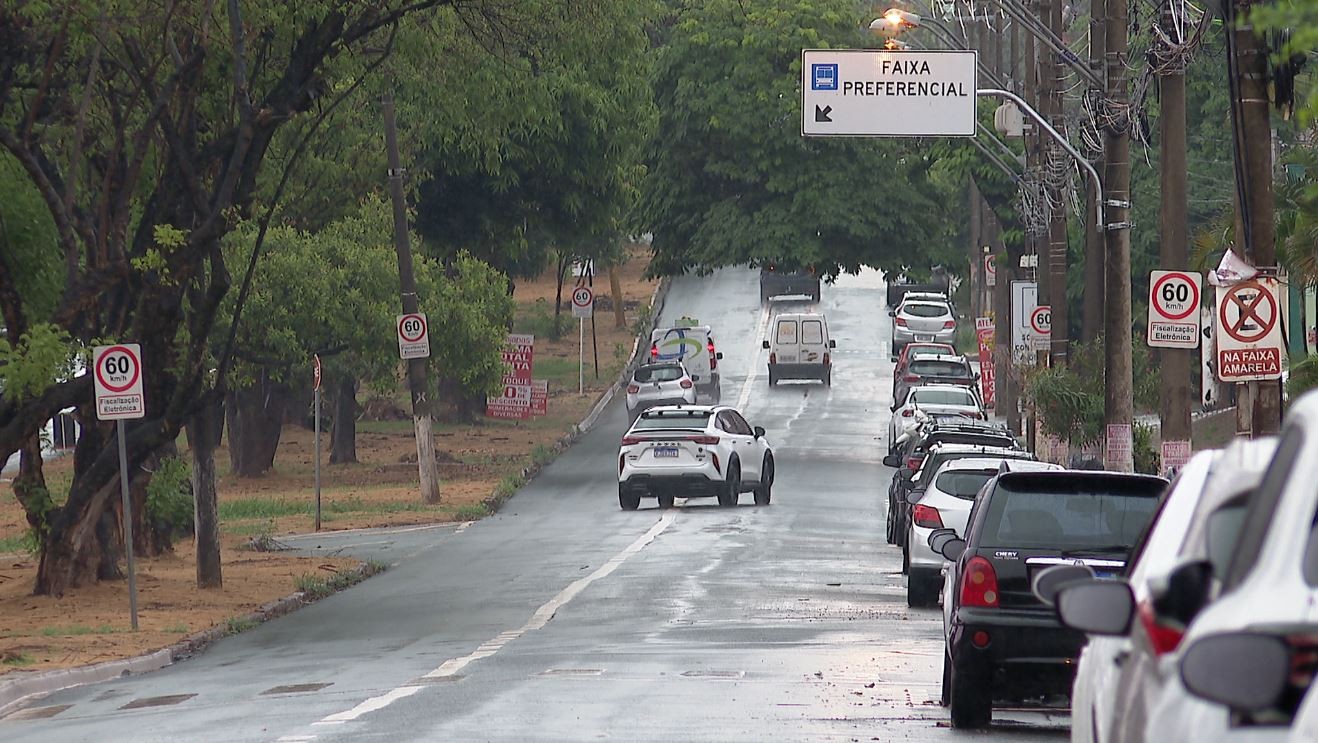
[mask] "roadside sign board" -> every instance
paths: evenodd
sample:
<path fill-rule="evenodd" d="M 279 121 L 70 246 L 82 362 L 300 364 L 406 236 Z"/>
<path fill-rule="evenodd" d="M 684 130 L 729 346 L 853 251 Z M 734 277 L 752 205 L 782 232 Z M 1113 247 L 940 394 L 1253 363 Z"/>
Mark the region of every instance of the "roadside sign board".
<path fill-rule="evenodd" d="M 1201 276 L 1198 272 L 1157 270 L 1150 273 L 1150 292 L 1147 337 L 1148 346 L 1155 347 L 1193 349 L 1199 346 L 1200 324 Z"/>
<path fill-rule="evenodd" d="M 913 51 L 871 49 L 802 50 L 802 136 L 897 136 L 974 136 L 976 131 L 976 52 L 959 50 Z"/>
<path fill-rule="evenodd" d="M 139 344 L 119 344 L 94 347 L 93 362 L 96 412 L 98 420 L 122 420 L 143 418 L 145 414 L 141 352 Z"/>
<path fill-rule="evenodd" d="M 1033 337 L 1034 351 L 1049 350 L 1051 342 L 1051 306 L 1038 306 L 1030 313 L 1029 330 Z"/>
<path fill-rule="evenodd" d="M 996 284 L 996 255 L 989 254 L 984 256 L 984 267 L 985 285 L 993 288 Z"/>
<path fill-rule="evenodd" d="M 593 290 L 587 286 L 579 286 L 574 288 L 571 299 L 572 303 L 572 317 L 582 319 L 590 319 L 593 314 L 594 299 Z"/>
<path fill-rule="evenodd" d="M 1215 333 L 1218 375 L 1223 382 L 1262 381 L 1280 379 L 1283 359 L 1282 315 L 1278 282 L 1272 278 L 1255 278 L 1217 289 L 1216 329 Z"/>
<path fill-rule="evenodd" d="M 1107 424 L 1106 429 L 1105 451 L 1105 467 L 1110 470 L 1120 472 L 1133 472 L 1134 468 L 1133 457 L 1133 445 L 1132 426 L 1128 424 Z"/>
<path fill-rule="evenodd" d="M 994 363 L 992 358 L 995 341 L 995 327 L 993 319 L 989 317 L 977 317 L 976 322 L 976 331 L 980 366 L 979 370 L 982 398 L 985 408 L 994 408 L 996 392 Z"/>
<path fill-rule="evenodd" d="M 534 336 L 530 334 L 507 334 L 501 355 L 504 366 L 502 390 L 499 395 L 488 398 L 486 415 L 493 418 L 525 420 L 532 415 L 534 397 L 532 375 L 534 356 Z"/>
<path fill-rule="evenodd" d="M 547 415 L 547 380 L 532 380 L 531 389 L 531 415 L 536 416 Z"/>
<path fill-rule="evenodd" d="M 429 358 L 430 352 L 428 337 L 428 325 L 425 313 L 410 313 L 397 316 L 396 321 L 397 334 L 400 356 L 404 360 L 423 358 Z"/>
<path fill-rule="evenodd" d="M 1190 459 L 1192 451 L 1191 441 L 1185 440 L 1167 440 L 1160 443 L 1161 456 L 1160 461 L 1163 476 L 1170 476 L 1180 471 Z"/>
<path fill-rule="evenodd" d="M 1011 342 L 1013 357 L 1017 364 L 1031 365 L 1035 363 L 1034 352 L 1036 348 L 1035 334 L 1030 321 L 1037 309 L 1038 291 L 1037 283 L 1032 281 L 1012 281 L 1011 286 L 1011 319 Z"/>

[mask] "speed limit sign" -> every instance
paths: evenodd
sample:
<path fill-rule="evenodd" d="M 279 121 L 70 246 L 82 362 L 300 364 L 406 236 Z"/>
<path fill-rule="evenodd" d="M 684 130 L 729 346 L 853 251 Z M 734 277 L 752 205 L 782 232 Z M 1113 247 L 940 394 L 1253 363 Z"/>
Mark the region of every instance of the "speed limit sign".
<path fill-rule="evenodd" d="M 119 344 L 108 346 L 99 346 L 94 349 L 93 360 L 93 370 L 97 419 L 102 420 L 141 419 L 145 414 L 141 353 L 139 344 Z"/>
<path fill-rule="evenodd" d="M 1192 349 L 1198 347 L 1200 335 L 1201 276 L 1198 272 L 1178 271 L 1152 271 L 1150 277 L 1150 294 L 1147 338 L 1149 346 L 1158 347 Z"/>
<path fill-rule="evenodd" d="M 1030 328 L 1032 332 L 1035 350 L 1049 350 L 1051 342 L 1051 306 L 1037 306 L 1030 315 Z"/>
<path fill-rule="evenodd" d="M 430 348 L 428 338 L 428 326 L 425 313 L 410 313 L 397 316 L 396 325 L 400 356 L 403 360 L 430 357 Z"/>
<path fill-rule="evenodd" d="M 573 289 L 572 300 L 572 316 L 575 318 L 588 319 L 592 317 L 594 301 L 593 290 L 587 286 L 580 286 Z"/>

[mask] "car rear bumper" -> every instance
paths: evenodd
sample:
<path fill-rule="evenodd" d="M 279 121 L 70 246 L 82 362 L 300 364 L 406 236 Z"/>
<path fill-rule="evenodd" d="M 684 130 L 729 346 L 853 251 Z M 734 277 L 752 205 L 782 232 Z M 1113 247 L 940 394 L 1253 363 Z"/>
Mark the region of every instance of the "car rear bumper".
<path fill-rule="evenodd" d="M 628 410 L 632 412 L 643 411 L 650 408 L 665 405 L 670 405 L 693 404 L 694 396 L 690 399 L 680 396 L 674 397 L 652 398 L 644 398 L 628 401 Z"/>
<path fill-rule="evenodd" d="M 670 494 L 683 497 L 712 497 L 717 495 L 721 480 L 716 480 L 701 472 L 686 472 L 678 474 L 656 474 L 634 473 L 618 484 L 622 492 L 643 497 L 656 497 L 660 494 Z"/>
<path fill-rule="evenodd" d="M 928 332 L 899 328 L 895 328 L 893 334 L 893 344 L 895 349 L 913 342 L 927 342 L 952 343 L 955 338 L 955 329 L 943 329 Z"/>
<path fill-rule="evenodd" d="M 1020 699 L 1040 696 L 1069 695 L 1075 675 L 1075 663 L 1086 640 L 1085 633 L 1063 627 L 1048 610 L 1004 610 L 959 608 L 954 617 L 948 642 L 957 672 L 991 677 L 993 685 L 1003 696 Z M 971 640 L 980 631 L 987 633 L 988 644 L 978 648 Z"/>
<path fill-rule="evenodd" d="M 777 379 L 821 379 L 827 374 L 831 364 L 814 363 L 780 363 L 767 365 L 770 371 Z"/>

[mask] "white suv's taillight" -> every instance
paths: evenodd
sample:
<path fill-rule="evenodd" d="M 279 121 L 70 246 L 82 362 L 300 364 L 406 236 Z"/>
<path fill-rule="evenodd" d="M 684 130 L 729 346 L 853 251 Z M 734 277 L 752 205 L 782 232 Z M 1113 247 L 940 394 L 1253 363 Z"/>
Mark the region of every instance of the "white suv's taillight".
<path fill-rule="evenodd" d="M 691 389 L 693 386 L 693 382 L 689 379 L 683 378 L 679 383 L 681 388 L 686 389 Z"/>
<path fill-rule="evenodd" d="M 630 384 L 627 388 L 627 393 L 631 394 L 635 394 L 640 392 L 640 387 L 635 384 Z"/>

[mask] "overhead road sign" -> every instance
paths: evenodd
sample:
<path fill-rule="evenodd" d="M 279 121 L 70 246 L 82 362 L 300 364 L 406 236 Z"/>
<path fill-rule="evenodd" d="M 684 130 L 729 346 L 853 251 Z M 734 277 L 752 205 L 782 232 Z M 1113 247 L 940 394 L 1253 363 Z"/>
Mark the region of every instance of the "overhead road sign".
<path fill-rule="evenodd" d="M 1193 349 L 1198 347 L 1200 335 L 1200 325 L 1201 275 L 1195 271 L 1151 271 L 1150 280 L 1150 295 L 1147 334 L 1148 346 L 1155 347 Z"/>
<path fill-rule="evenodd" d="M 428 337 L 428 325 L 425 313 L 412 313 L 397 316 L 397 336 L 401 358 L 405 360 L 417 358 L 429 358 L 430 352 Z"/>
<path fill-rule="evenodd" d="M 1224 382 L 1262 381 L 1280 379 L 1282 371 L 1283 351 L 1281 325 L 1281 309 L 1278 280 L 1271 278 L 1256 278 L 1217 289 L 1216 334 L 1218 377 Z"/>
<path fill-rule="evenodd" d="M 802 50 L 802 136 L 895 136 L 974 136 L 976 132 L 976 52 L 963 50 L 913 51 L 855 49 L 851 50 Z"/>
<path fill-rule="evenodd" d="M 109 346 L 99 346 L 94 349 L 93 361 L 96 413 L 99 420 L 139 419 L 145 416 L 141 352 L 139 344 L 120 344 Z"/>

